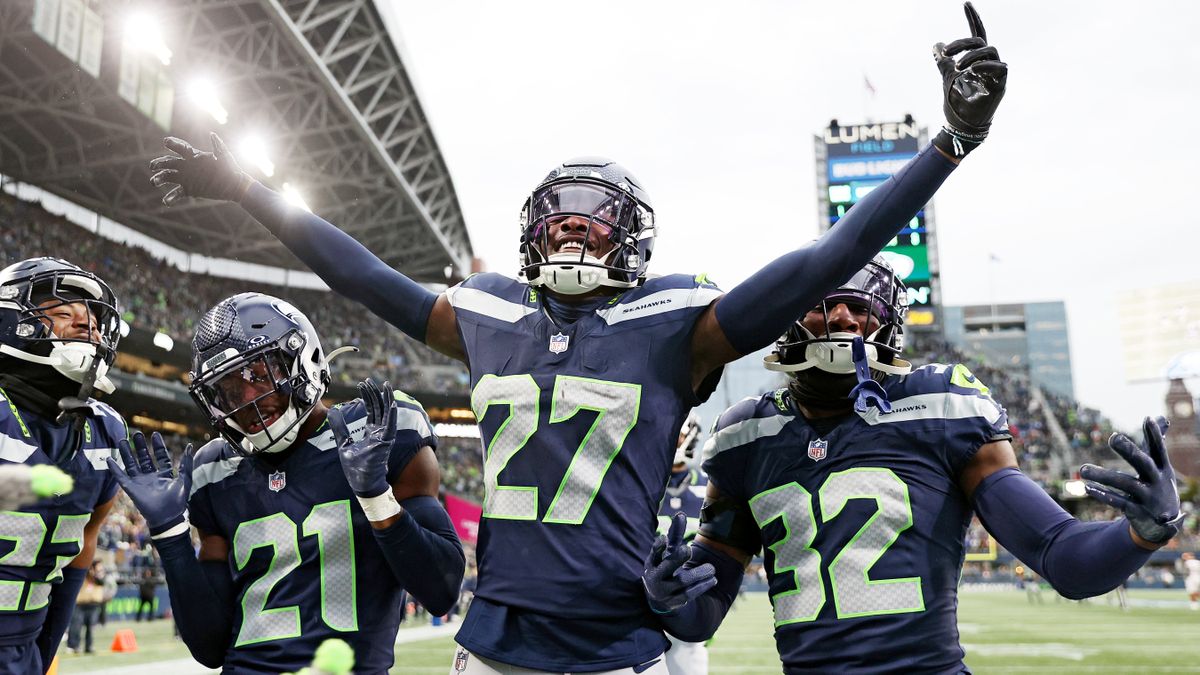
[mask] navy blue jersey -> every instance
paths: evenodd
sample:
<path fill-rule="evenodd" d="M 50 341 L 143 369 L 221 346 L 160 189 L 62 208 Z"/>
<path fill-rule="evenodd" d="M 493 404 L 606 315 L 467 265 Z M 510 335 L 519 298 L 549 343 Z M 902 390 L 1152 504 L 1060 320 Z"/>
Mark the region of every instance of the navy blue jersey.
<path fill-rule="evenodd" d="M 972 513 L 967 499 L 958 486 L 958 475 L 983 444 L 1008 437 L 1006 414 L 965 367 L 934 364 L 883 382 L 894 411 L 882 415 L 877 408 L 850 414 L 827 434 L 819 434 L 795 409 L 785 390 L 742 401 L 725 412 L 705 448 L 704 468 L 721 493 L 748 502 L 760 530 L 775 619 L 777 645 L 787 673 L 847 671 L 957 673 L 964 669 L 956 622 L 957 584 L 965 552 L 964 539 Z"/>
<path fill-rule="evenodd" d="M 549 317 L 535 288 L 494 273 L 472 276 L 447 292 L 472 374 L 472 402 L 485 446 L 485 500 L 477 550 L 479 572 L 477 594 L 457 640 L 476 654 L 505 663 L 542 670 L 598 670 L 631 666 L 658 655 L 667 644 L 645 603 L 640 576 L 657 528 L 657 511 L 671 466 L 680 425 L 698 400 L 691 383 L 691 339 L 695 321 L 721 291 L 701 277 L 676 275 L 654 278 L 613 298 L 570 325 L 558 326 Z M 605 633 L 604 653 L 596 652 L 591 635 Z M 513 626 L 520 626 L 527 639 L 515 641 L 506 637 Z"/>
<path fill-rule="evenodd" d="M 659 534 L 667 534 L 671 520 L 675 513 L 683 511 L 686 515 L 688 523 L 686 534 L 687 539 L 694 538 L 699 526 L 700 515 L 707 489 L 708 479 L 701 469 L 686 468 L 681 471 L 672 471 L 659 510 Z"/>
<path fill-rule="evenodd" d="M 196 455 L 189 509 L 191 521 L 203 533 L 222 536 L 230 543 L 229 563 L 237 604 L 225 664 L 227 672 L 294 672 L 308 666 L 319 643 L 333 636 L 347 641 L 355 650 L 356 673 L 384 673 L 393 664 L 393 645 L 399 624 L 402 591 L 376 542 L 370 524 L 345 479 L 331 431 L 327 423 L 276 467 L 261 459 L 242 457 L 221 438 L 207 443 Z M 398 431 L 388 464 L 388 483 L 393 482 L 422 446 L 436 447 L 436 440 L 425 412 L 416 401 L 397 391 Z M 358 399 L 340 406 L 352 437 L 361 440 L 366 422 L 363 403 Z"/>
<path fill-rule="evenodd" d="M 68 423 L 61 424 L 15 406 L 0 389 L 0 463 L 52 464 L 51 456 L 60 455 L 64 447 L 78 445 L 79 449 L 61 468 L 74 479 L 72 492 L 61 496 L 43 499 L 14 511 L 0 512 L 0 644 L 20 644 L 35 639 L 45 618 L 52 584 L 62 581 L 61 569 L 79 554 L 83 545 L 84 529 L 95 509 L 113 498 L 118 485 L 105 464 L 119 440 L 128 436 L 124 420 L 109 405 L 91 400 L 93 416 L 88 419 L 79 438 Z"/>

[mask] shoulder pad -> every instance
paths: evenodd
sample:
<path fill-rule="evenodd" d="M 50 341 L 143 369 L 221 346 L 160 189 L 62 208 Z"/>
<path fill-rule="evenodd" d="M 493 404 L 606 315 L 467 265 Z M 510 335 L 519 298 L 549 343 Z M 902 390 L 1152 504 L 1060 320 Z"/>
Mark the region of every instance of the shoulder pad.
<path fill-rule="evenodd" d="M 447 299 L 456 310 L 464 310 L 480 315 L 510 323 L 514 323 L 528 315 L 536 312 L 537 290 L 514 279 L 494 273 L 482 273 L 472 276 L 446 291 Z"/>
<path fill-rule="evenodd" d="M 758 439 L 778 434 L 786 424 L 795 418 L 789 411 L 781 410 L 776 403 L 775 392 L 769 392 L 758 397 L 747 398 L 733 405 L 719 417 L 712 434 L 705 443 L 703 450 L 703 460 L 707 462 L 717 455 L 728 450 L 752 443 Z"/>

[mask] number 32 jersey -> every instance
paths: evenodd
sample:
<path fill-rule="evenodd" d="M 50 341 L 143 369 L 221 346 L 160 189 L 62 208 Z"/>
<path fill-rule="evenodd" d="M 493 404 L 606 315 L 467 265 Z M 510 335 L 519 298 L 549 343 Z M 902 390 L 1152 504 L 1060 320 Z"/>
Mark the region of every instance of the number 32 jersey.
<path fill-rule="evenodd" d="M 309 665 L 318 646 L 328 638 L 342 638 L 355 649 L 355 673 L 385 673 L 394 661 L 393 646 L 400 620 L 401 590 L 374 537 L 371 526 L 344 477 L 332 432 L 326 422 L 278 466 L 236 454 L 222 438 L 211 441 L 197 452 L 189 508 L 192 523 L 204 533 L 221 536 L 229 542 L 229 563 L 235 595 L 234 621 L 223 671 L 230 673 L 294 673 Z M 388 482 L 393 482 L 421 447 L 438 445 L 424 410 L 416 401 L 396 391 L 397 433 L 388 462 Z M 340 407 L 352 438 L 362 439 L 366 421 L 362 400 L 356 399 Z"/>
<path fill-rule="evenodd" d="M 508 664 L 548 671 L 604 670 L 632 666 L 661 655 L 667 643 L 645 603 L 640 576 L 657 528 L 657 511 L 669 475 L 679 428 L 688 411 L 698 402 L 691 383 L 690 343 L 696 319 L 721 292 L 701 277 L 676 275 L 654 278 L 611 299 L 572 324 L 559 327 L 548 317 L 535 288 L 498 274 L 475 275 L 448 291 L 471 370 L 472 404 L 485 445 L 485 501 L 477 550 L 479 571 L 477 596 L 456 639 L 475 654 Z"/>
<path fill-rule="evenodd" d="M 723 494 L 748 502 L 761 535 L 775 621 L 777 644 L 786 674 L 829 672 L 896 672 L 957 673 L 965 671 L 956 623 L 957 585 L 964 556 L 964 540 L 972 512 L 956 478 L 983 444 L 1009 438 L 1006 413 L 965 367 L 935 364 L 883 381 L 893 408 L 887 415 L 873 407 L 864 413 L 852 413 L 824 435 L 798 413 L 785 389 L 745 400 L 726 410 L 705 447 L 703 467 Z"/>

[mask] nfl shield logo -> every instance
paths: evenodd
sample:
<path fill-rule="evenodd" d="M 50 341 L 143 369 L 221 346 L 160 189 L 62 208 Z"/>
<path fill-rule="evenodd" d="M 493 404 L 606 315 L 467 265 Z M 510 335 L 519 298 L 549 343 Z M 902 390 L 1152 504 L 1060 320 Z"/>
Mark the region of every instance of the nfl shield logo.
<path fill-rule="evenodd" d="M 456 653 L 454 665 L 455 672 L 460 673 L 464 672 L 466 668 L 468 659 L 468 652 L 464 649 L 460 647 Z"/>
<path fill-rule="evenodd" d="M 807 451 L 808 457 L 815 461 L 819 461 L 825 458 L 827 454 L 828 442 L 824 440 L 818 439 L 810 442 Z"/>
<path fill-rule="evenodd" d="M 549 351 L 552 353 L 557 354 L 565 352 L 568 348 L 569 344 L 569 337 L 560 332 L 552 336 L 549 343 Z"/>
<path fill-rule="evenodd" d="M 269 474 L 269 489 L 276 492 L 282 490 L 286 485 L 286 477 L 285 472 L 280 471 Z M 810 450 L 810 456 L 811 454 L 811 448 Z"/>

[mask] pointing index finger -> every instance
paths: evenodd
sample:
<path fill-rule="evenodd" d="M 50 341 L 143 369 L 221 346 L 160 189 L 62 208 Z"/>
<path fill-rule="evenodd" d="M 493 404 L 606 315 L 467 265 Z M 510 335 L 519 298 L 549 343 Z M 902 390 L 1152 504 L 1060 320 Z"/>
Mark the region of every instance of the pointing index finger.
<path fill-rule="evenodd" d="M 978 37 L 986 41 L 986 31 L 979 16 L 972 3 L 968 1 L 964 5 L 964 11 L 973 37 Z"/>

